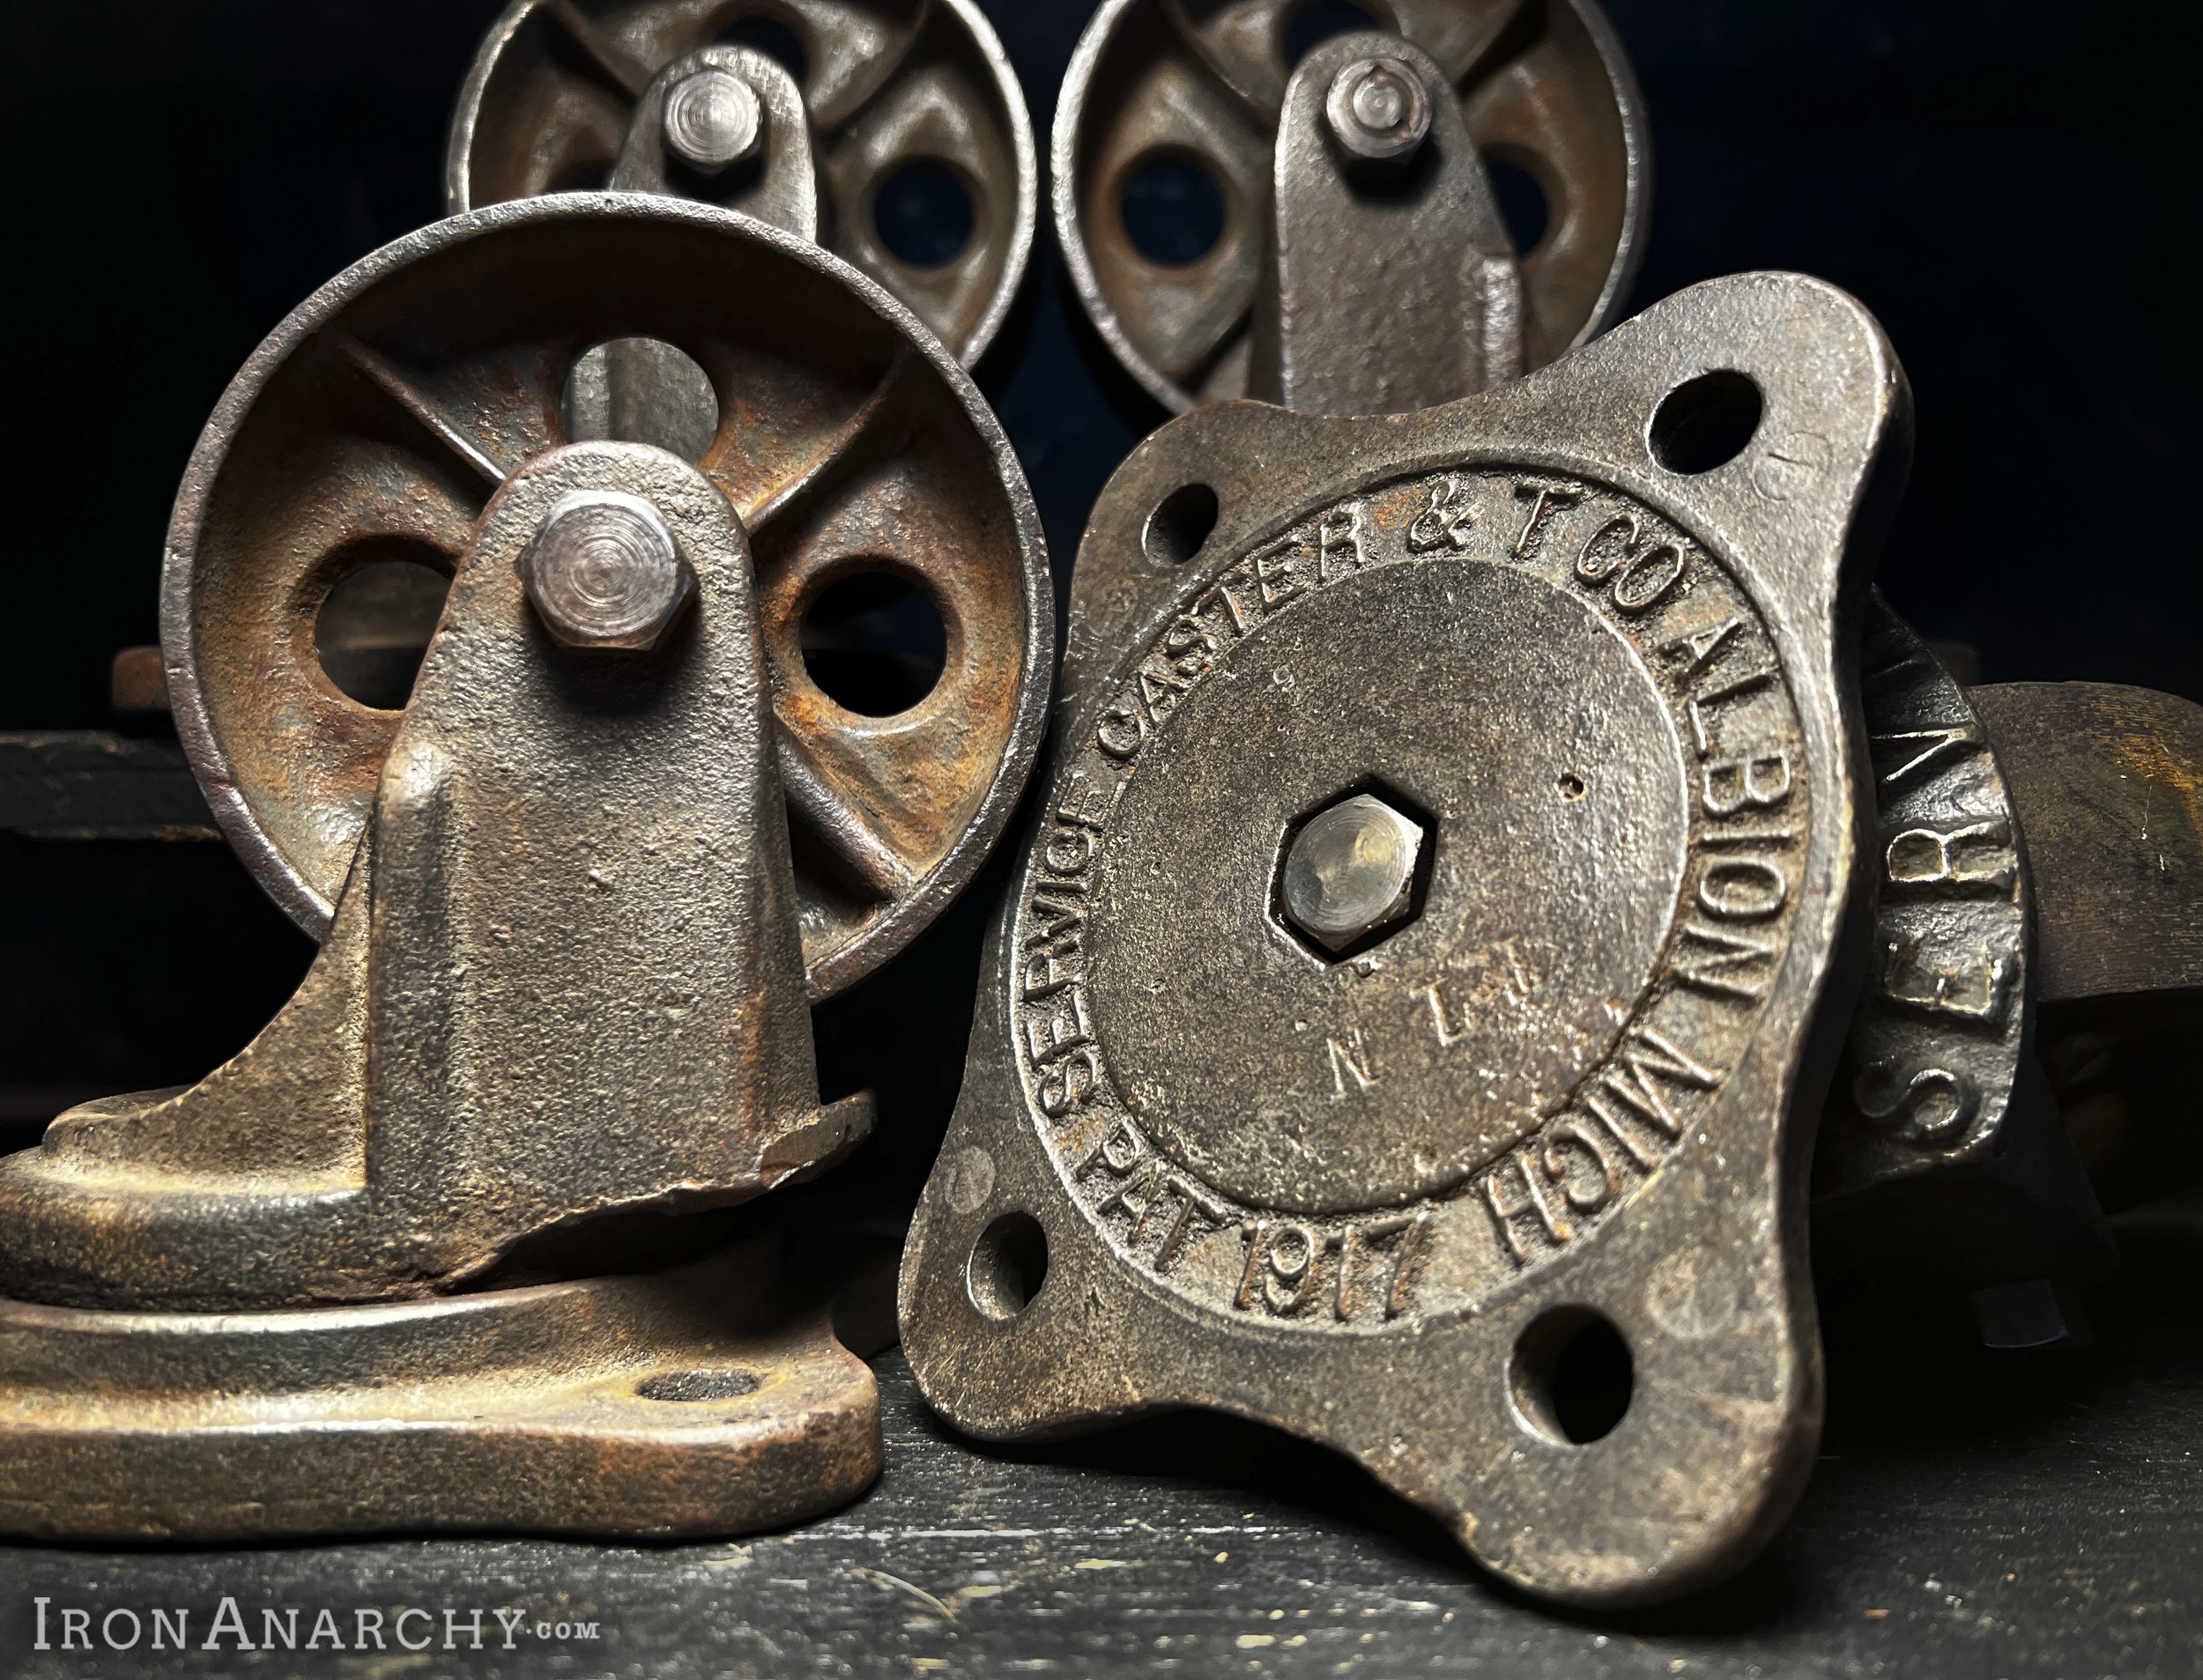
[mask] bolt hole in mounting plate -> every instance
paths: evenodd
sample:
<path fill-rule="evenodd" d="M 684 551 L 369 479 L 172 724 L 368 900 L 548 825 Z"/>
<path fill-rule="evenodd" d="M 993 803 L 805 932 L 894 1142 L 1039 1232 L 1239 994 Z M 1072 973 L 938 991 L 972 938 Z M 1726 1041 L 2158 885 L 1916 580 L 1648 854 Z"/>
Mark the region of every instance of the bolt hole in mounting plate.
<path fill-rule="evenodd" d="M 967 1265 L 967 1288 L 974 1306 L 989 1319 L 1005 1322 L 1022 1313 L 1039 1293 L 1047 1278 L 1048 1247 L 1044 1227 L 1030 1214 L 1019 1210 L 1004 1214 L 990 1224 L 975 1242 Z"/>
<path fill-rule="evenodd" d="M 1196 482 L 1179 487 L 1158 504 L 1144 529 L 1142 547 L 1149 558 L 1161 566 L 1181 566 L 1198 556 L 1217 523 L 1220 507 L 1213 488 Z"/>
<path fill-rule="evenodd" d="M 1759 389 L 1748 376 L 1733 371 L 1717 370 L 1692 378 L 1666 395 L 1650 417 L 1647 430 L 1648 445 L 1655 459 L 1673 473 L 1701 475 L 1729 463 L 1744 451 L 1759 429 L 1765 404 Z"/>
<path fill-rule="evenodd" d="M 1625 1338 L 1610 1320 L 1589 1308 L 1567 1306 L 1550 1309 L 1525 1328 L 1516 1343 L 1511 1378 L 1517 1406 L 1527 1424 L 1555 1442 L 1581 1447 L 1603 1439 L 1621 1424 L 1628 1412 L 1634 1386 L 1633 1361 Z"/>
<path fill-rule="evenodd" d="M 1604 329 L 1619 311 L 1641 251 L 1650 195 L 1649 139 L 1640 99 L 1620 46 L 1593 0 L 1560 0 L 1530 8 L 1499 0 L 1372 0 L 1365 6 L 1297 0 L 1104 0 L 1082 38 L 1060 93 L 1051 147 L 1053 210 L 1057 235 L 1084 308 L 1112 352 L 1147 391 L 1172 410 L 1246 394 L 1256 301 L 1268 238 L 1272 156 L 1281 101 L 1293 63 L 1330 36 L 1370 26 L 1394 32 L 1429 54 L 1458 87 L 1470 136 L 1493 164 L 1495 186 L 1523 257 L 1525 367 L 1535 370 Z"/>
<path fill-rule="evenodd" d="M 775 683 L 779 767 L 793 826 L 804 949 L 813 996 L 835 994 L 901 949 L 969 878 L 1007 821 L 1043 728 L 1053 601 L 1035 514 L 1005 438 L 968 378 L 886 293 L 820 248 L 757 223 L 667 196 L 620 195 L 525 200 L 436 225 L 349 270 L 293 314 L 241 374 L 211 421 L 178 500 L 164 588 L 163 633 L 184 743 L 220 823 L 263 885 L 309 933 L 323 935 L 372 804 L 398 714 L 367 702 L 402 699 L 418 650 L 348 646 L 342 578 L 392 558 L 448 577 L 498 483 L 518 464 L 592 426 L 575 368 L 601 344 L 677 357 L 704 381 L 667 433 L 732 500 L 752 538 L 764 638 Z M 832 584 L 853 573 L 885 573 L 909 586 L 938 623 L 938 663 L 881 718 L 842 706 L 810 674 L 804 624 Z M 429 591 L 388 622 L 419 638 Z"/>
<path fill-rule="evenodd" d="M 698 1369 L 657 1373 L 636 1383 L 635 1393 L 640 1399 L 668 1403 L 703 1404 L 745 1398 L 759 1390 L 762 1380 L 753 1372 L 738 1369 Z"/>
<path fill-rule="evenodd" d="M 486 35 L 454 115 L 446 161 L 446 207 L 453 212 L 545 193 L 603 187 L 611 178 L 646 89 L 674 61 L 716 44 L 758 50 L 795 77 L 808 120 L 819 192 L 818 238 L 908 306 L 968 366 L 976 362 L 1002 327 L 1024 274 L 1037 220 L 1038 169 L 1025 99 L 996 34 L 973 0 L 515 0 Z M 710 197 L 712 181 L 685 173 L 668 181 L 676 190 Z"/>

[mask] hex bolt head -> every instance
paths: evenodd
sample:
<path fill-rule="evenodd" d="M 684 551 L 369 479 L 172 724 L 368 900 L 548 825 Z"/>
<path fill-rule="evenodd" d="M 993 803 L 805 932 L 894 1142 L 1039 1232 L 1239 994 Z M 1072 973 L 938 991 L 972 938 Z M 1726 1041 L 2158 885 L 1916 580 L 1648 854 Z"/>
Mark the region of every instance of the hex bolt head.
<path fill-rule="evenodd" d="M 1337 954 L 1406 918 L 1410 908 L 1415 872 L 1426 836 L 1422 826 L 1374 795 L 1358 795 L 1339 802 L 1305 823 L 1288 844 L 1282 873 L 1283 910 L 1293 925 L 1325 949 Z"/>
<path fill-rule="evenodd" d="M 522 569 L 528 596 L 552 636 L 562 645 L 577 648 L 646 651 L 658 645 L 695 595 L 695 576 L 661 515 L 646 500 L 622 492 L 590 491 L 569 493 L 553 508 L 523 558 Z"/>
<path fill-rule="evenodd" d="M 763 137 L 765 115 L 759 96 L 745 79 L 731 70 L 708 66 L 686 76 L 667 92 L 662 125 L 666 146 L 676 158 L 701 173 L 715 175 L 745 159 L 756 151 Z"/>
<path fill-rule="evenodd" d="M 1432 115 L 1430 100 L 1420 78 L 1410 65 L 1394 57 L 1372 57 L 1356 60 L 1341 69 L 1332 80 L 1324 106 L 1328 124 L 1335 139 L 1351 157 L 1368 162 L 1393 162 L 1407 157 L 1421 146 L 1430 132 Z"/>

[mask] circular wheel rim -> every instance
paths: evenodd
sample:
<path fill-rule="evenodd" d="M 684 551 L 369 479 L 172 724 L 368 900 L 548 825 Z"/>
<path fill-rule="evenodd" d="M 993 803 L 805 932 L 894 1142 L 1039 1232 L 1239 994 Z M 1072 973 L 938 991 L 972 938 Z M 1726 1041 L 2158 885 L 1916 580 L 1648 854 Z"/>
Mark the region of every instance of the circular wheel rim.
<path fill-rule="evenodd" d="M 723 397 L 722 428 L 701 465 L 754 521 L 758 598 L 779 729 L 905 867 L 890 892 L 875 892 L 808 829 L 790 787 L 806 973 L 814 1000 L 843 991 L 909 944 L 969 881 L 1007 824 L 1044 732 L 1053 646 L 1053 596 L 1037 512 L 1005 434 L 969 378 L 904 307 L 868 278 L 819 248 L 745 217 L 669 197 L 575 195 L 517 201 L 438 223 L 369 255 L 294 309 L 245 364 L 214 411 L 188 468 L 171 522 L 161 592 L 164 654 L 181 740 L 220 827 L 263 886 L 311 936 L 325 935 L 401 713 L 365 707 L 339 692 L 314 659 L 311 623 L 350 554 L 398 537 L 458 557 L 479 513 L 453 493 L 468 475 L 461 456 L 375 384 L 375 365 L 426 393 L 487 453 L 523 455 L 563 441 L 554 394 L 508 378 L 534 352 L 547 378 L 606 339 L 669 328 L 685 311 L 732 317 L 713 280 L 777 277 L 797 299 L 797 316 L 684 337 L 720 380 L 738 351 L 754 367 L 796 366 L 785 346 L 805 330 L 827 373 L 789 387 L 804 400 L 768 435 L 755 410 Z M 933 597 L 947 625 L 948 661 L 934 691 L 904 714 L 875 719 L 843 710 L 810 679 L 799 641 L 802 614 L 854 559 L 864 570 L 900 570 Z M 591 296 L 575 263 L 545 256 L 594 248 L 627 295 Z M 419 295 L 454 276 L 473 307 L 427 320 Z M 560 319 L 560 307 L 581 312 L 549 348 L 504 322 Z M 313 431 L 317 403 L 333 418 L 374 413 L 375 436 Z M 968 506 L 925 494 L 929 474 L 968 485 Z M 470 415 L 456 391 L 497 389 L 503 404 Z M 438 343 L 450 346 L 451 365 L 422 371 Z M 345 473 L 315 475 L 324 443 Z"/>
<path fill-rule="evenodd" d="M 1085 312 L 1112 355 L 1151 396 L 1174 411 L 1244 395 L 1250 327 L 1267 230 L 1270 157 L 1288 68 L 1280 44 L 1306 0 L 1104 0 L 1079 41 L 1059 96 L 1051 142 L 1051 198 L 1057 240 Z M 1526 43 L 1509 26 L 1487 36 L 1473 26 L 1483 8 L 1458 0 L 1361 0 L 1376 26 L 1392 29 L 1430 53 L 1458 82 L 1471 133 L 1485 153 L 1525 169 L 1554 207 L 1547 231 L 1522 263 L 1530 320 L 1524 371 L 1533 371 L 1603 331 L 1620 315 L 1641 258 L 1650 197 L 1650 137 L 1641 95 L 1619 40 L 1594 0 L 1556 0 Z M 1134 246 L 1118 212 L 1124 185 L 1145 159 L 1191 159 L 1205 168 L 1223 200 L 1224 231 L 1206 254 L 1183 267 L 1156 263 Z"/>
<path fill-rule="evenodd" d="M 712 42 L 734 23 L 762 19 L 794 31 L 811 61 L 801 82 L 817 147 L 827 247 L 894 293 L 968 366 L 975 366 L 1004 326 L 1027 270 L 1037 224 L 1038 173 L 1035 140 L 1022 91 L 998 38 L 973 0 L 515 0 L 484 37 L 455 113 L 446 150 L 446 209 L 455 214 L 516 198 L 598 185 L 586 174 L 618 156 L 612 113 L 676 57 Z M 974 231 L 964 251 L 939 267 L 922 268 L 899 260 L 879 239 L 872 213 L 878 189 L 903 163 L 944 163 L 973 199 Z M 555 53 L 543 44 L 545 34 L 567 44 Z"/>

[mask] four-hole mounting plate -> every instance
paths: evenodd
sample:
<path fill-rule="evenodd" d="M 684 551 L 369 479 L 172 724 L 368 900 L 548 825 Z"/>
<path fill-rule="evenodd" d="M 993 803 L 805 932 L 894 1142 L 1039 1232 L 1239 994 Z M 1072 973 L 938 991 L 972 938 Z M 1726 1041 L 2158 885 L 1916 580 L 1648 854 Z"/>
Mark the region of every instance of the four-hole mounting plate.
<path fill-rule="evenodd" d="M 1331 1444 L 1448 1521 L 1478 1558 L 1532 1593 L 1588 1606 L 1665 1598 L 1736 1568 L 1771 1534 L 1800 1489 L 1817 1441 L 1822 1383 L 1804 1253 L 1806 1162 L 1861 968 L 1868 806 L 1853 672 L 1870 557 L 1903 472 L 1909 394 L 1883 334 L 1851 298 L 1801 277 L 1756 274 L 1693 288 L 1532 378 L 1443 408 L 1380 421 L 1324 419 L 1250 404 L 1198 411 L 1151 437 L 1104 491 L 1078 563 L 1058 740 L 1023 865 L 992 945 L 961 1104 L 905 1252 L 904 1338 L 923 1391 L 958 1426 L 988 1438 L 1025 1437 L 1178 1404 L 1222 1407 Z M 1332 949 L 1294 910 L 1294 857 L 1331 823 L 1374 861 L 1310 857 L 1311 875 L 1364 874 L 1374 905 L 1340 916 Z"/>

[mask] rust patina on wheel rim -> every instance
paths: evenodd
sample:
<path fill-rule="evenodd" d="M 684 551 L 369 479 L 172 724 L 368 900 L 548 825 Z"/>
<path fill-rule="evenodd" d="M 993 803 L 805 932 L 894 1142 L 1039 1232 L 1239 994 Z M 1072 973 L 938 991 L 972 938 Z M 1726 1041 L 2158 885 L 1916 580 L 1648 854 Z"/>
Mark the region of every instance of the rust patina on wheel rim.
<path fill-rule="evenodd" d="M 1060 95 L 1051 145 L 1052 205 L 1058 240 L 1085 309 L 1113 354 L 1151 395 L 1172 410 L 1245 394 L 1250 319 L 1265 256 L 1272 142 L 1289 71 L 1281 42 L 1303 7 L 1288 0 L 1106 0 L 1082 37 Z M 1367 0 L 1371 21 L 1427 50 L 1462 92 L 1464 117 L 1479 149 L 1531 174 L 1553 210 L 1544 237 L 1523 258 L 1527 369 L 1540 366 L 1600 331 L 1617 316 L 1641 256 L 1650 205 L 1650 158 L 1642 100 L 1617 39 L 1591 0 L 1532 9 L 1443 0 Z M 1156 158 L 1196 161 L 1211 174 L 1223 198 L 1225 226 L 1213 248 L 1184 267 L 1156 263 L 1135 246 L 1119 212 L 1124 186 L 1141 166 Z"/>
<path fill-rule="evenodd" d="M 1003 327 L 1025 272 L 1037 222 L 1038 164 L 1025 98 L 998 39 L 973 0 L 590 0 L 585 5 L 515 0 L 485 37 L 455 113 L 446 154 L 446 208 L 455 213 L 510 199 L 606 185 L 638 101 L 664 66 L 708 47 L 734 26 L 762 20 L 791 33 L 807 60 L 797 79 L 809 122 L 824 211 L 821 241 L 900 299 L 968 366 L 975 364 Z M 970 196 L 974 227 L 965 248 L 940 263 L 926 267 L 901 259 L 879 237 L 872 217 L 878 189 L 903 166 L 916 161 L 946 167 Z M 683 189 L 709 198 L 719 184 L 692 180 Z"/>
<path fill-rule="evenodd" d="M 708 372 L 722 412 L 701 468 L 728 492 L 753 535 L 797 861 L 806 969 L 814 998 L 838 993 L 904 947 L 972 877 L 1008 819 L 1044 728 L 1054 609 L 1036 512 L 1000 426 L 961 368 L 885 291 L 819 248 L 731 213 L 662 196 L 575 195 L 500 205 L 425 229 L 339 276 L 293 315 L 245 366 L 215 411 L 188 470 L 169 535 L 163 599 L 164 652 L 182 738 L 224 832 L 273 898 L 311 935 L 325 934 L 400 714 L 362 707 L 337 688 L 315 662 L 314 614 L 348 566 L 392 551 L 450 569 L 500 472 L 564 439 L 561 391 L 576 361 L 598 343 L 642 336 L 675 344 Z M 925 592 L 944 620 L 947 660 L 937 686 L 909 711 L 880 719 L 843 710 L 810 679 L 798 639 L 802 618 L 823 589 L 853 572 L 888 572 Z"/>

